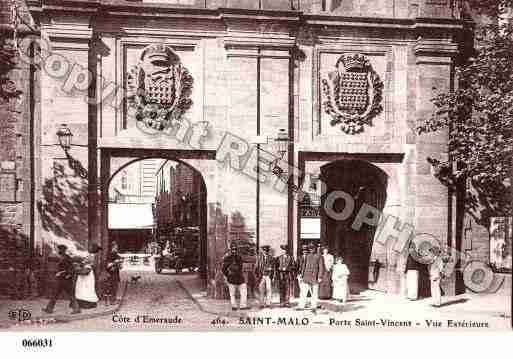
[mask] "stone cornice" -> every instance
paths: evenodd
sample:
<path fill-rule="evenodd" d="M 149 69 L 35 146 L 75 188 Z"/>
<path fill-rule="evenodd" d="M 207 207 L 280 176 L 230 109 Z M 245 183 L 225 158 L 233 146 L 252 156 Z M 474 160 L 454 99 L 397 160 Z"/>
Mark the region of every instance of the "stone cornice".
<path fill-rule="evenodd" d="M 427 39 L 419 39 L 415 47 L 415 53 L 417 57 L 424 56 L 428 57 L 433 55 L 451 57 L 456 56 L 459 52 L 458 45 L 454 43 L 447 42 Z"/>
<path fill-rule="evenodd" d="M 225 8 L 218 8 L 219 18 L 224 19 L 259 20 L 286 21 L 293 21 L 297 22 L 301 20 L 302 13 L 298 11 L 272 10 L 255 10 L 247 9 Z"/>
<path fill-rule="evenodd" d="M 187 18 L 210 19 L 218 19 L 219 15 L 217 11 L 212 9 L 183 7 L 178 7 L 166 4 L 148 3 L 137 3 L 125 1 L 102 1 L 99 10 L 103 16 L 126 17 L 138 17 L 145 18 L 149 17 L 156 18 Z"/>
<path fill-rule="evenodd" d="M 37 12 L 37 13 L 48 12 L 55 12 L 78 13 L 82 14 L 87 13 L 96 13 L 101 5 L 101 0 L 27 0 L 27 5 L 29 9 L 32 13 Z"/>
<path fill-rule="evenodd" d="M 456 19 L 419 18 L 406 19 L 354 17 L 348 17 L 325 15 L 302 15 L 302 19 L 306 24 L 316 26 L 343 27 L 357 27 L 402 30 L 408 30 L 435 29 L 459 31 L 464 30 L 464 22 Z"/>
<path fill-rule="evenodd" d="M 45 24 L 41 26 L 41 30 L 45 33 L 52 39 L 79 39 L 88 40 L 92 38 L 93 32 L 92 28 L 86 25 L 79 26 L 75 26 L 62 24 L 57 24 L 47 25 Z"/>
<path fill-rule="evenodd" d="M 288 50 L 292 49 L 295 45 L 295 38 L 285 38 L 264 36 L 264 37 L 225 36 L 223 39 L 226 49 L 251 48 L 270 48 L 277 49 Z"/>
<path fill-rule="evenodd" d="M 36 19 L 44 15 L 55 15 L 59 14 L 74 15 L 89 15 L 99 17 L 103 19 L 114 18 L 133 18 L 174 19 L 178 18 L 217 21 L 224 23 L 229 23 L 234 21 L 277 22 L 299 25 L 330 27 L 358 27 L 362 28 L 400 30 L 408 32 L 419 32 L 423 33 L 432 31 L 459 32 L 465 29 L 464 20 L 444 18 L 392 18 L 354 17 L 320 14 L 306 14 L 300 11 L 288 10 L 267 10 L 224 8 L 206 8 L 179 6 L 167 4 L 132 2 L 124 0 L 28 0 L 27 3 L 31 12 Z"/>

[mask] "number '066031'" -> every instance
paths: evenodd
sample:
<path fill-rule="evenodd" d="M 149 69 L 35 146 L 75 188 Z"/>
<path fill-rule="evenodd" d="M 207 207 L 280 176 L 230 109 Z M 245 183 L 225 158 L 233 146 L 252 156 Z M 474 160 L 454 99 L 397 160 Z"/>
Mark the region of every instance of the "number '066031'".
<path fill-rule="evenodd" d="M 22 345 L 23 347 L 32 348 L 43 348 L 52 347 L 53 345 L 52 339 L 44 338 L 36 338 L 34 339 L 23 339 L 22 341 Z"/>

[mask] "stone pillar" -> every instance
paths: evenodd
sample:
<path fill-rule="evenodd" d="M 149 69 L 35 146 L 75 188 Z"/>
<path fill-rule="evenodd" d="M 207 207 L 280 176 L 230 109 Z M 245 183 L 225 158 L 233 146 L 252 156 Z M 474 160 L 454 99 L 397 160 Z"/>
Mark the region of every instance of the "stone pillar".
<path fill-rule="evenodd" d="M 96 161 L 90 154 L 90 106 L 87 101 L 91 91 L 89 86 L 92 76 L 89 71 L 90 41 L 92 34 L 89 17 L 66 19 L 56 18 L 42 24 L 42 38 L 47 40 L 50 46 L 45 60 L 42 64 L 41 77 L 42 98 L 41 103 L 41 176 L 42 196 L 36 200 L 40 200 L 39 214 L 43 230 L 42 235 L 46 247 L 51 247 L 58 243 L 64 243 L 71 248 L 78 247 L 86 249 L 89 242 L 89 184 L 91 176 L 97 176 L 90 171 L 91 161 Z M 66 151 L 61 147 L 56 133 L 62 124 L 66 124 L 73 134 L 71 148 Z"/>
<path fill-rule="evenodd" d="M 449 219 L 448 196 L 448 189 L 435 178 L 430 165 L 427 161 L 427 157 L 447 159 L 448 132 L 444 129 L 437 132 L 420 135 L 416 138 L 416 163 L 415 180 L 416 184 L 415 197 L 415 233 L 420 234 L 427 234 L 437 239 L 442 246 L 447 244 L 454 248 L 454 238 L 448 238 Z M 440 40 L 432 40 L 420 39 L 415 47 L 416 63 L 416 115 L 417 121 L 422 122 L 433 114 L 434 107 L 431 100 L 437 93 L 450 91 L 452 87 L 453 75 L 453 57 L 457 51 L 456 45 Z M 445 295 L 454 295 L 456 278 L 452 278 L 445 282 Z"/>
<path fill-rule="evenodd" d="M 110 155 L 107 150 L 102 150 L 100 156 L 100 190 L 101 192 L 97 210 L 99 212 L 100 219 L 101 245 L 103 249 L 103 253 L 102 258 L 103 262 L 106 262 L 109 245 L 108 217 L 109 189 L 108 183 L 111 176 L 111 159 Z"/>

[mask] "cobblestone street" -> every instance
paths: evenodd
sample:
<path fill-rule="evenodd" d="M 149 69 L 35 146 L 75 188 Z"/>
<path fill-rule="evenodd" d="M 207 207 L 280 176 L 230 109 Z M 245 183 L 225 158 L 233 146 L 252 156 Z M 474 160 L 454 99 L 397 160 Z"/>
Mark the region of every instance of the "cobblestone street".
<path fill-rule="evenodd" d="M 29 329 L 64 330 L 82 330 L 86 331 L 103 330 L 162 330 L 171 331 L 177 329 L 186 329 L 203 330 L 212 329 L 212 322 L 217 316 L 202 312 L 194 301 L 180 284 L 179 279 L 183 277 L 191 277 L 191 275 L 162 274 L 158 275 L 153 272 L 145 271 L 130 271 L 123 273 L 124 280 L 128 281 L 127 291 L 122 305 L 117 313 L 96 318 L 72 321 L 68 323 L 49 324 L 45 327 L 33 327 Z M 133 276 L 142 276 L 135 284 L 129 279 Z"/>
<path fill-rule="evenodd" d="M 445 305 L 441 308 L 434 308 L 429 305 L 429 299 L 409 301 L 400 297 L 373 291 L 366 291 L 357 296 L 352 296 L 347 304 L 343 309 L 330 302 L 325 301 L 321 302 L 322 308 L 314 316 L 310 310 L 297 311 L 292 308 L 259 309 L 258 301 L 250 299 L 251 310 L 243 312 L 231 312 L 229 301 L 208 299 L 196 274 L 178 274 L 168 272 L 159 275 L 150 270 L 123 271 L 123 280 L 128 282 L 127 290 L 122 304 L 117 312 L 94 318 L 74 320 L 66 323 L 49 323 L 44 325 L 11 327 L 15 330 L 82 330 L 86 331 L 103 330 L 162 330 L 166 331 L 181 330 L 262 330 L 277 329 L 281 330 L 308 329 L 410 329 L 474 329 L 465 325 L 452 327 L 447 321 L 460 321 L 486 323 L 486 327 L 480 329 L 508 329 L 510 324 L 510 303 L 508 298 L 502 297 L 465 295 L 451 298 L 444 298 Z M 130 278 L 141 276 L 135 283 Z"/>

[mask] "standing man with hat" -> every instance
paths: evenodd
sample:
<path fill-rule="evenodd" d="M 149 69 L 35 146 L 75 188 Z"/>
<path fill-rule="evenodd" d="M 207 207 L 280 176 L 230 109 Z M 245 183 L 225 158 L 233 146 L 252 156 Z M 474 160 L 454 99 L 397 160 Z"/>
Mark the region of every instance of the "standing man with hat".
<path fill-rule="evenodd" d="M 96 293 L 100 293 L 102 292 L 102 288 L 100 288 L 99 283 L 100 283 L 99 279 L 100 275 L 100 253 L 98 253 L 104 249 L 98 244 L 96 243 L 91 243 L 89 246 L 88 251 L 89 255 L 89 259 L 92 263 L 92 268 L 94 275 L 95 287 L 95 291 Z"/>
<path fill-rule="evenodd" d="M 116 242 L 112 242 L 111 251 L 107 257 L 107 261 L 106 268 L 108 275 L 108 293 L 111 305 L 116 304 L 118 300 L 117 296 L 120 280 L 120 272 L 123 261 L 123 258 L 119 255 L 118 250 L 118 246 Z"/>
<path fill-rule="evenodd" d="M 299 290 L 299 292 L 295 291 L 295 296 L 299 295 L 300 296 L 301 296 L 302 286 L 303 285 L 301 276 L 300 275 L 303 269 L 306 262 L 306 258 L 308 254 L 309 250 L 307 245 L 302 245 L 300 254 L 301 253 L 297 260 L 296 274 L 297 278 L 297 287 Z"/>
<path fill-rule="evenodd" d="M 228 284 L 230 296 L 231 306 L 233 311 L 237 310 L 236 293 L 238 291 L 240 295 L 240 300 L 239 309 L 247 309 L 247 288 L 243 272 L 243 263 L 242 258 L 238 253 L 238 249 L 236 243 L 230 243 L 230 252 L 223 258 L 222 271 Z"/>
<path fill-rule="evenodd" d="M 262 252 L 259 256 L 257 261 L 256 272 L 256 277 L 258 285 L 259 291 L 259 295 L 260 307 L 262 308 L 271 306 L 272 296 L 272 282 L 275 264 L 275 260 L 270 253 L 270 245 L 261 246 Z"/>
<path fill-rule="evenodd" d="M 280 307 L 287 307 L 291 304 L 289 303 L 291 295 L 293 296 L 294 275 L 295 269 L 296 271 L 294 258 L 288 253 L 289 247 L 288 245 L 281 245 L 280 247 L 284 252 L 276 259 L 275 264 L 276 280 L 278 281 L 278 285 L 280 297 Z"/>
<path fill-rule="evenodd" d="M 298 310 L 302 310 L 305 309 L 308 292 L 311 294 L 311 308 L 313 313 L 316 314 L 319 288 L 319 283 L 321 282 L 324 275 L 324 266 L 321 255 L 316 253 L 316 249 L 315 245 L 309 245 L 309 253 L 301 257 L 298 275 L 298 279 L 300 287 L 300 298 L 298 306 Z"/>
<path fill-rule="evenodd" d="M 74 277 L 75 276 L 74 269 L 73 260 L 67 252 L 67 246 L 62 244 L 57 246 L 58 253 L 61 259 L 58 265 L 58 271 L 55 275 L 57 282 L 56 288 L 53 292 L 48 305 L 42 310 L 47 313 L 53 313 L 56 302 L 63 291 L 67 292 L 70 298 L 71 306 L 73 310 L 72 314 L 80 313 L 80 309 L 75 295 L 74 282 L 75 282 Z"/>

